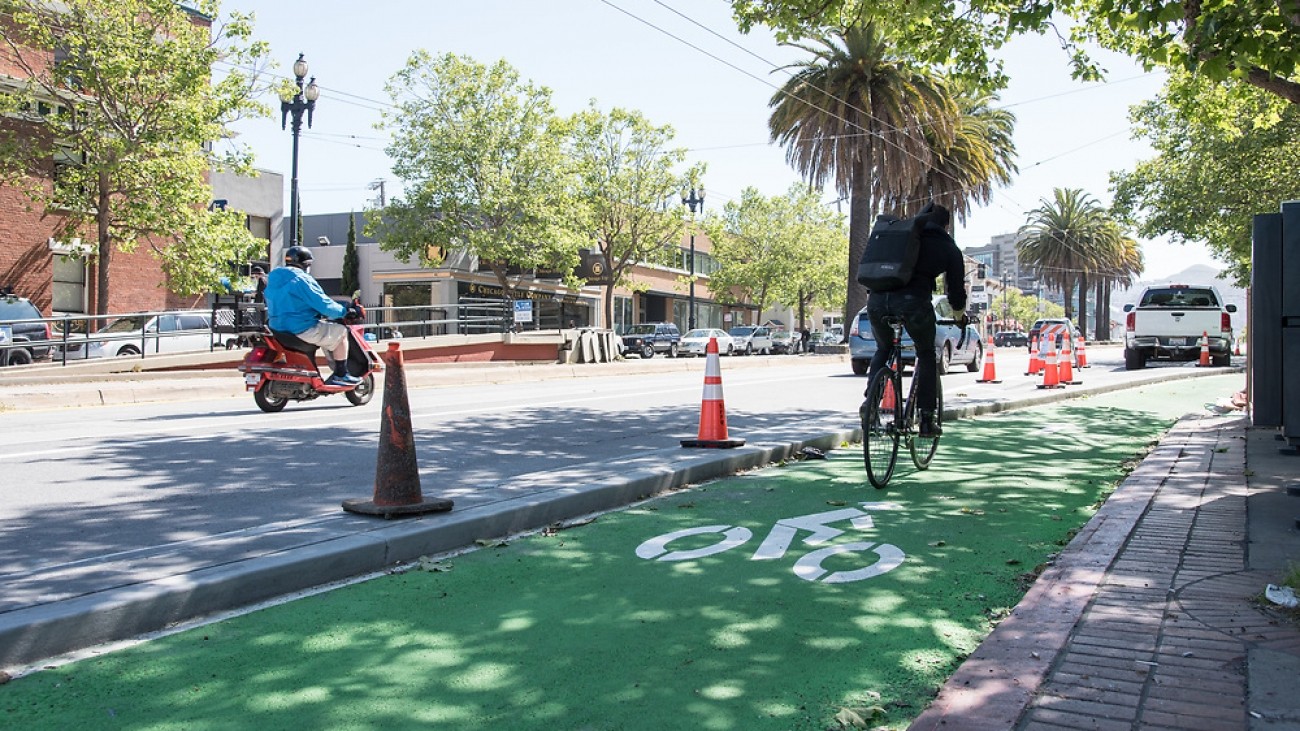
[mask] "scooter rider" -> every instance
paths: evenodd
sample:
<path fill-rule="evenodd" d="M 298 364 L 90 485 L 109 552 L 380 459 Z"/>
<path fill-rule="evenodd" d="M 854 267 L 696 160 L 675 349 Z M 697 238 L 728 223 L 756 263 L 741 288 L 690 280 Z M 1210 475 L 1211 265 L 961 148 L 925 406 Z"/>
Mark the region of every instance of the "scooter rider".
<path fill-rule="evenodd" d="M 333 374 L 325 381 L 330 386 L 355 386 L 363 380 L 347 373 L 346 366 L 349 345 L 347 327 L 334 321 L 355 310 L 355 306 L 346 306 L 328 297 L 315 279 L 309 273 L 313 256 L 307 247 L 293 246 L 285 251 L 284 267 L 273 269 L 267 277 L 265 296 L 270 328 L 274 331 L 288 332 L 307 342 L 321 346 L 333 363 Z"/>

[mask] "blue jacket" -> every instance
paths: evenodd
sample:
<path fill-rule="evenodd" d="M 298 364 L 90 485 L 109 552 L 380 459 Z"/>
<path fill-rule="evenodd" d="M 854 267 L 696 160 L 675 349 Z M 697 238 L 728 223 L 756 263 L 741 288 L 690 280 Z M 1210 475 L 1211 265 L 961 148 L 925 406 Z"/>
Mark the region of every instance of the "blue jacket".
<path fill-rule="evenodd" d="M 269 317 L 270 329 L 297 334 L 312 328 L 320 318 L 333 319 L 342 318 L 347 310 L 345 306 L 328 297 L 317 282 L 310 274 L 294 267 L 285 266 L 273 269 L 267 277 L 265 300 Z"/>

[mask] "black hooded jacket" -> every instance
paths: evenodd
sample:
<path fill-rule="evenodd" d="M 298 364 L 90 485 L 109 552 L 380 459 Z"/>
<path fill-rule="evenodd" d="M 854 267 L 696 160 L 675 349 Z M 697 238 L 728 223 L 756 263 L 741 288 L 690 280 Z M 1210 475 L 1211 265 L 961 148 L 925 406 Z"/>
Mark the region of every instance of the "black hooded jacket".
<path fill-rule="evenodd" d="M 935 281 L 940 275 L 944 276 L 948 301 L 954 310 L 964 310 L 967 303 L 964 258 L 953 238 L 945 231 L 951 217 L 946 207 L 931 203 L 922 210 L 922 214 L 929 214 L 930 219 L 923 229 L 920 237 L 921 245 L 912 280 L 899 291 L 907 291 L 926 296 L 931 295 L 935 290 Z"/>

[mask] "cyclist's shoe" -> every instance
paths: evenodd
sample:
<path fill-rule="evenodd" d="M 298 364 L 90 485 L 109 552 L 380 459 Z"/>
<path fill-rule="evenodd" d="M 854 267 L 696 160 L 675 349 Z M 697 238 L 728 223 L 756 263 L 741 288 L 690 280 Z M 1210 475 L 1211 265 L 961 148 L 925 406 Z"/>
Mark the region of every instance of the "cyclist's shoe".
<path fill-rule="evenodd" d="M 939 423 L 936 419 L 933 411 L 922 411 L 921 415 L 919 431 L 919 436 L 923 438 L 934 438 L 939 437 L 942 433 L 942 429 Z"/>

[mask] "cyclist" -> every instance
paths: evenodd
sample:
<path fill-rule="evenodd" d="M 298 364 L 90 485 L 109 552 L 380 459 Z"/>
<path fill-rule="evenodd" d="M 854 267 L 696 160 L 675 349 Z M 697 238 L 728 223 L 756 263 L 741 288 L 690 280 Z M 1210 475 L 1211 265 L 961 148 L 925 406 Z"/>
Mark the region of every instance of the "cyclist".
<path fill-rule="evenodd" d="M 348 330 L 344 325 L 330 321 L 341 318 L 355 309 L 330 299 L 309 272 L 313 258 L 310 250 L 302 246 L 291 246 L 285 253 L 285 266 L 273 270 L 267 278 L 265 293 L 270 328 L 274 331 L 286 331 L 305 341 L 322 347 L 333 363 L 333 374 L 327 379 L 326 384 L 337 386 L 355 386 L 363 380 L 349 374 L 346 369 L 348 353 Z"/>
<path fill-rule="evenodd" d="M 931 297 L 939 275 L 944 276 L 947 295 L 961 328 L 966 326 L 966 302 L 964 257 L 947 229 L 952 217 L 944 206 L 931 202 L 922 209 L 921 214 L 929 217 L 920 235 L 921 245 L 912 280 L 898 290 L 870 293 L 868 301 L 868 313 L 877 348 L 870 364 L 868 382 L 885 365 L 892 353 L 893 331 L 885 322 L 886 315 L 902 317 L 904 328 L 915 343 L 916 359 L 914 378 L 919 379 L 917 395 L 921 417 L 919 431 L 922 437 L 938 437 L 941 429 L 935 418 L 937 366 L 935 345 L 937 324 Z"/>

